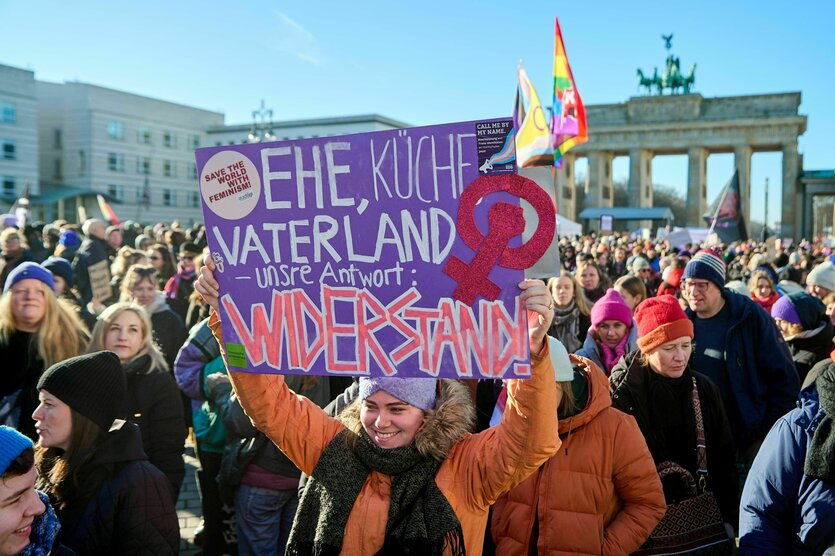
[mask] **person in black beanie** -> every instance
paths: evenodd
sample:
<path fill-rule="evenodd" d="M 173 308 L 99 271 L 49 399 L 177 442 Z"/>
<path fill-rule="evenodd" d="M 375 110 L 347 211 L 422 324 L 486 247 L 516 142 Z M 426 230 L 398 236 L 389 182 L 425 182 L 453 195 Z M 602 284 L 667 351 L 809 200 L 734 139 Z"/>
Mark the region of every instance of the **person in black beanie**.
<path fill-rule="evenodd" d="M 126 396 L 126 376 L 117 355 L 107 350 L 68 359 L 52 366 L 43 373 L 37 385 L 40 404 L 32 415 L 39 438 L 35 462 L 39 472 L 38 487 L 46 493 L 61 523 L 60 542 L 79 554 L 176 554 L 179 546 L 179 528 L 169 482 L 163 473 L 146 460 L 138 427 L 121 419 Z"/>
<path fill-rule="evenodd" d="M 743 491 L 740 509 L 740 554 L 791 554 L 804 555 L 821 554 L 835 543 L 835 363 L 831 363 L 817 379 L 812 387 L 802 390 L 800 397 L 800 406 L 777 421 L 766 438 L 754 462 Z"/>

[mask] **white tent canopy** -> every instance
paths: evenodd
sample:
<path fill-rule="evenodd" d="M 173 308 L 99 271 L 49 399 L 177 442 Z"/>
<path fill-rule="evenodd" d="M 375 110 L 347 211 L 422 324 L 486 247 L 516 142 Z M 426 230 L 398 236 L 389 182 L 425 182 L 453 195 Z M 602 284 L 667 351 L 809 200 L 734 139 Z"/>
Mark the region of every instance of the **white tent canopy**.
<path fill-rule="evenodd" d="M 569 236 L 582 235 L 582 225 L 576 222 L 574 222 L 566 218 L 559 214 L 557 214 L 557 232 L 558 236 Z"/>

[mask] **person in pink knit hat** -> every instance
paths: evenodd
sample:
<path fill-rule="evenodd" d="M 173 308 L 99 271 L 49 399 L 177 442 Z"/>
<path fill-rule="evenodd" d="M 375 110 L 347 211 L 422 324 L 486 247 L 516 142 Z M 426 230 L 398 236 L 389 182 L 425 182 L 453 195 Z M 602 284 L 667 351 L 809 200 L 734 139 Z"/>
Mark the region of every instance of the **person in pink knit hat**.
<path fill-rule="evenodd" d="M 591 326 L 583 346 L 576 354 L 590 359 L 608 376 L 615 365 L 624 355 L 637 348 L 637 331 L 633 325 L 632 312 L 630 308 L 617 290 L 610 288 L 594 305 L 591 311 Z"/>

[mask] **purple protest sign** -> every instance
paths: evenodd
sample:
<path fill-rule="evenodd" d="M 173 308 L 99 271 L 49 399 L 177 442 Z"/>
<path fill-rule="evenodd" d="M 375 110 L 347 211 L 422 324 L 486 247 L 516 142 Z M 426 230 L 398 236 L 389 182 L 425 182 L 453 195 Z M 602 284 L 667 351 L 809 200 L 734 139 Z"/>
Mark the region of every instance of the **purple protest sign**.
<path fill-rule="evenodd" d="M 526 180 L 516 175 L 512 120 L 501 119 L 293 141 L 201 148 L 196 153 L 207 234 L 220 286 L 223 333 L 230 366 L 240 370 L 286 374 L 355 375 L 385 375 L 465 378 L 530 376 L 526 313 L 517 300 L 524 272 L 509 262 L 523 245 L 514 218 L 527 189 Z M 459 221 L 472 221 L 466 241 L 457 232 Z M 470 214 L 458 215 L 463 194 Z M 482 185 L 465 194 L 466 188 L 475 182 Z"/>

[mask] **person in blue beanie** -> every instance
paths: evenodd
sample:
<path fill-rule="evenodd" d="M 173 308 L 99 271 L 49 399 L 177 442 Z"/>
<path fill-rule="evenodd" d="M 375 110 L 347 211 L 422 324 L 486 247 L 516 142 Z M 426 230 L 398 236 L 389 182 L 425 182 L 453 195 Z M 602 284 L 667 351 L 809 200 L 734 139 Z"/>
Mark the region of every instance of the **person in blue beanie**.
<path fill-rule="evenodd" d="M 22 555 L 47 555 L 53 553 L 53 548 L 60 526 L 58 520 L 45 495 L 35 489 L 37 474 L 34 464 L 34 446 L 30 439 L 10 427 L 0 426 L 0 556 Z"/>

